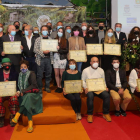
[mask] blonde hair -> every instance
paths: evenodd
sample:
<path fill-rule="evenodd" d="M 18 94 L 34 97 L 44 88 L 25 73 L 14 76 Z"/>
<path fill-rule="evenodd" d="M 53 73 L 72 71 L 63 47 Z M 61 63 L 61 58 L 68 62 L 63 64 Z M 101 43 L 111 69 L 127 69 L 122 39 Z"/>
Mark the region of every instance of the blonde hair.
<path fill-rule="evenodd" d="M 106 32 L 104 43 L 108 43 L 108 37 L 109 39 L 108 35 L 108 31 L 111 30 L 112 30 L 113 34 L 113 36 L 111 38 L 111 42 L 114 44 L 116 44 L 116 39 L 112 28 L 109 28 Z"/>
<path fill-rule="evenodd" d="M 34 27 L 33 30 L 34 32 L 34 30 L 38 30 L 39 32 L 39 28 L 38 27 Z"/>

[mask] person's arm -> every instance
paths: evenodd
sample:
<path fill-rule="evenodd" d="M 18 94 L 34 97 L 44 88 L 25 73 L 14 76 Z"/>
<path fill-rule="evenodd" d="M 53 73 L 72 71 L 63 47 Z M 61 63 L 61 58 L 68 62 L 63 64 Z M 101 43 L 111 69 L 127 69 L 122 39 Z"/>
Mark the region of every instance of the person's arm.
<path fill-rule="evenodd" d="M 87 87 L 86 82 L 87 76 L 86 75 L 86 71 L 84 69 L 82 73 L 82 78 L 81 78 L 83 81 L 83 88 L 86 89 Z"/>
<path fill-rule="evenodd" d="M 85 42 L 83 37 L 82 40 L 82 45 L 83 45 L 82 49 L 85 50 L 86 50 L 86 47 Z"/>
<path fill-rule="evenodd" d="M 126 76 L 125 71 L 123 71 L 123 75 L 124 75 L 122 87 L 124 90 L 127 88 L 127 83 L 128 85 L 127 80 Z"/>
<path fill-rule="evenodd" d="M 129 76 L 129 82 L 128 82 L 130 86 L 131 87 L 135 89 L 135 88 L 138 86 L 134 84 L 134 80 L 137 80 L 135 78 L 135 74 L 136 74 L 135 70 L 132 70 Z"/>
<path fill-rule="evenodd" d="M 1 37 L 0 42 L 0 56 L 3 51 L 3 37 Z"/>

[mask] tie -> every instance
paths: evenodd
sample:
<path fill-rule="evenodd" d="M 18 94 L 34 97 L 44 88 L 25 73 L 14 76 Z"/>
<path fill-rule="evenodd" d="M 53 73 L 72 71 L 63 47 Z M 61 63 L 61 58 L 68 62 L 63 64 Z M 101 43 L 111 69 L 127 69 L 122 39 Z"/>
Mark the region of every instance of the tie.
<path fill-rule="evenodd" d="M 11 42 L 15 41 L 14 40 L 13 36 L 11 36 Z"/>

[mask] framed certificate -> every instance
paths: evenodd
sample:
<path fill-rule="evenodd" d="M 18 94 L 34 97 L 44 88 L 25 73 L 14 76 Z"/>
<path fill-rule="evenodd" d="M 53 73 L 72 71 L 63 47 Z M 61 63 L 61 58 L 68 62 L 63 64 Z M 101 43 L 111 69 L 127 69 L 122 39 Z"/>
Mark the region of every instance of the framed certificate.
<path fill-rule="evenodd" d="M 103 55 L 103 45 L 101 44 L 86 44 L 87 48 L 87 55 Z"/>
<path fill-rule="evenodd" d="M 87 79 L 86 82 L 88 90 L 89 91 L 102 91 L 106 90 L 106 87 L 105 82 L 103 78 L 100 78 L 96 79 Z"/>
<path fill-rule="evenodd" d="M 69 94 L 72 93 L 79 93 L 83 91 L 82 84 L 82 80 L 67 80 L 69 81 L 64 81 L 64 86 L 65 92 Z"/>
<path fill-rule="evenodd" d="M 16 92 L 16 81 L 9 81 L 7 82 L 0 82 L 0 97 L 9 96 L 15 96 Z"/>
<path fill-rule="evenodd" d="M 58 44 L 58 40 L 56 39 L 42 39 L 41 41 L 41 45 L 42 51 L 48 50 L 52 52 L 57 52 L 58 51 L 57 48 Z"/>
<path fill-rule="evenodd" d="M 107 55 L 114 55 L 121 56 L 121 45 L 117 44 L 104 44 L 104 54 Z"/>
<path fill-rule="evenodd" d="M 3 50 L 5 53 L 6 54 L 21 54 L 21 50 L 20 45 L 21 47 L 21 41 L 16 41 L 12 42 L 3 42 Z"/>
<path fill-rule="evenodd" d="M 72 59 L 73 59 L 77 62 L 86 62 L 87 61 L 86 50 L 69 50 L 69 58 Z"/>
<path fill-rule="evenodd" d="M 137 79 L 137 84 L 138 90 L 140 93 L 140 79 Z"/>

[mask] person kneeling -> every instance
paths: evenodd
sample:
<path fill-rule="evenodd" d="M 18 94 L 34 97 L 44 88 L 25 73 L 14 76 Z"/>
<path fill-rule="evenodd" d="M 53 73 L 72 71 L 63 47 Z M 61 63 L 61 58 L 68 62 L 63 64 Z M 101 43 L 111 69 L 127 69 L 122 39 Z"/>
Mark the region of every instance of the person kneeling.
<path fill-rule="evenodd" d="M 122 116 L 126 116 L 127 115 L 126 112 L 127 107 L 130 102 L 132 98 L 130 94 L 128 89 L 127 88 L 127 80 L 125 71 L 119 68 L 120 63 L 118 58 L 117 57 L 113 57 L 115 58 L 112 58 L 112 62 L 113 68 L 106 71 L 106 82 L 107 86 L 110 90 L 110 93 L 113 99 L 113 101 L 115 105 L 116 110 L 115 112 L 115 116 L 120 116 L 120 113 Z M 123 101 L 121 105 L 120 104 L 121 99 L 122 97 Z"/>
<path fill-rule="evenodd" d="M 87 121 L 90 123 L 94 122 L 93 121 L 93 104 L 94 96 L 96 96 L 102 99 L 103 99 L 103 117 L 106 121 L 111 122 L 111 118 L 109 114 L 110 102 L 110 96 L 108 92 L 108 91 L 107 87 L 105 91 L 89 92 L 86 84 L 86 80 L 88 79 L 92 79 L 103 78 L 105 81 L 105 77 L 104 72 L 102 68 L 98 67 L 99 63 L 99 61 L 97 57 L 92 57 L 90 64 L 92 65 L 83 70 L 82 77 L 83 82 L 83 86 L 85 90 L 85 94 L 87 95 L 87 111 L 88 109 L 87 114 L 88 114 Z"/>
<path fill-rule="evenodd" d="M 79 93 L 75 93 L 69 94 L 65 93 L 64 85 L 64 81 L 69 80 L 81 80 L 81 74 L 77 69 L 77 65 L 75 60 L 71 59 L 70 59 L 68 63 L 68 68 L 69 66 L 68 70 L 64 71 L 62 77 L 61 85 L 63 89 L 63 91 L 64 97 L 71 101 L 71 105 L 76 114 L 76 120 L 80 120 L 82 119 L 81 114 L 81 100 L 80 95 Z"/>
<path fill-rule="evenodd" d="M 18 85 L 20 92 L 19 101 L 20 105 L 20 109 L 19 112 L 17 112 L 15 116 L 12 120 L 15 123 L 17 123 L 19 118 L 21 114 L 23 114 L 28 117 L 28 122 L 29 128 L 28 126 L 27 132 L 31 133 L 33 130 L 32 114 L 33 115 L 38 114 L 43 112 L 43 106 L 41 97 L 39 93 L 39 90 L 37 85 L 36 76 L 34 72 L 28 70 L 29 65 L 28 61 L 24 60 L 23 59 L 20 63 L 20 69 L 21 71 L 19 75 L 18 81 Z"/>

